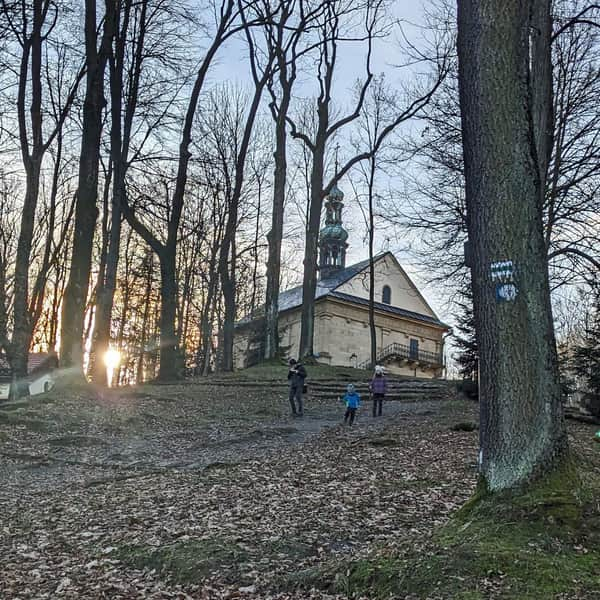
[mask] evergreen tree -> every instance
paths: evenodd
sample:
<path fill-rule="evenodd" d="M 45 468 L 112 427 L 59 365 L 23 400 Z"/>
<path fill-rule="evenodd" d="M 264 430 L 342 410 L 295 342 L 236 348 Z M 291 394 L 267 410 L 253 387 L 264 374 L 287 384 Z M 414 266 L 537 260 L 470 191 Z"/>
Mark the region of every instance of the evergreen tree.
<path fill-rule="evenodd" d="M 478 348 L 476 338 L 472 291 L 470 285 L 466 285 L 460 292 L 460 299 L 457 303 L 460 312 L 458 318 L 454 336 L 455 343 L 459 351 L 455 357 L 459 367 L 459 373 L 465 379 L 469 379 L 476 380 L 478 375 Z"/>
<path fill-rule="evenodd" d="M 573 372 L 583 380 L 585 388 L 584 401 L 590 411 L 600 417 L 600 285 L 596 285 L 593 291 L 591 311 L 586 323 L 585 332 L 581 344 L 574 349 L 573 356 Z"/>

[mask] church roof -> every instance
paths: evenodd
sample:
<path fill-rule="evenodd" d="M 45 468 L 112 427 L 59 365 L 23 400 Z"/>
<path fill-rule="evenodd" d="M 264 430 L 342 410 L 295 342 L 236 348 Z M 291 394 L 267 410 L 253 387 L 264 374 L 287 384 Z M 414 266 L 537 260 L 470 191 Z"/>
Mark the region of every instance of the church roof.
<path fill-rule="evenodd" d="M 340 240 L 344 242 L 348 239 L 348 232 L 344 229 L 342 225 L 338 224 L 330 224 L 321 229 L 320 234 L 320 238 L 321 242 L 329 240 Z"/>
<path fill-rule="evenodd" d="M 328 195 L 328 198 L 332 200 L 339 200 L 339 201 L 343 200 L 344 196 L 344 194 L 337 185 L 338 184 L 334 184 Z"/>
<path fill-rule="evenodd" d="M 447 328 L 448 326 L 436 318 L 426 315 L 379 302 L 374 302 L 374 309 L 401 316 L 407 318 L 420 321 L 434 325 Z M 365 298 L 360 297 L 340 292 L 334 291 L 327 296 L 366 306 L 369 306 L 369 300 Z"/>
<path fill-rule="evenodd" d="M 369 259 L 365 259 L 346 268 L 335 272 L 325 279 L 318 280 L 315 295 L 315 300 L 327 297 L 335 298 L 364 306 L 368 306 L 370 300 L 338 291 L 337 289 L 369 266 Z M 415 312 L 379 302 L 374 302 L 375 309 L 381 311 L 445 328 L 449 327 L 436 317 Z M 302 284 L 279 294 L 279 313 L 296 308 L 302 305 Z M 258 316 L 254 314 L 241 320 L 237 325 L 245 325 Z M 374 263 L 390 252 L 385 252 L 373 257 Z"/>
<path fill-rule="evenodd" d="M 321 298 L 327 295 L 365 269 L 369 264 L 369 258 L 360 262 L 333 273 L 328 278 L 324 279 L 318 280 L 315 295 L 315 299 Z M 294 308 L 302 304 L 302 285 L 284 291 L 279 296 L 279 308 L 280 312 Z M 381 254 L 374 257 L 374 261 L 380 258 L 384 254 Z"/>

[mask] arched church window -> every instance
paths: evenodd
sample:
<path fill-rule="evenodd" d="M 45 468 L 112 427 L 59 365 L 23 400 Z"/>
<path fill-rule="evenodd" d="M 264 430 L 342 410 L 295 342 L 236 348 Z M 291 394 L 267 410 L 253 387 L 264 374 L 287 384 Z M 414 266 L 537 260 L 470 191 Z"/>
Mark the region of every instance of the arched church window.
<path fill-rule="evenodd" d="M 391 304 L 391 290 L 390 286 L 386 285 L 383 286 L 382 295 L 382 303 L 387 304 Z"/>

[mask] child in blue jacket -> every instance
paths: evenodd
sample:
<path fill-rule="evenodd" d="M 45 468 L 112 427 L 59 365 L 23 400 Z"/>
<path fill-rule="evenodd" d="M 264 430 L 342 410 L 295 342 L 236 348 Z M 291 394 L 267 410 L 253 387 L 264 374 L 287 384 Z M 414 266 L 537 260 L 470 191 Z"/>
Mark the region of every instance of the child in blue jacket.
<path fill-rule="evenodd" d="M 344 424 L 348 423 L 350 426 L 353 424 L 355 416 L 357 410 L 360 406 L 360 398 L 359 394 L 355 390 L 354 385 L 350 384 L 347 387 L 347 391 L 342 400 L 346 403 L 346 411 L 344 417 Z"/>

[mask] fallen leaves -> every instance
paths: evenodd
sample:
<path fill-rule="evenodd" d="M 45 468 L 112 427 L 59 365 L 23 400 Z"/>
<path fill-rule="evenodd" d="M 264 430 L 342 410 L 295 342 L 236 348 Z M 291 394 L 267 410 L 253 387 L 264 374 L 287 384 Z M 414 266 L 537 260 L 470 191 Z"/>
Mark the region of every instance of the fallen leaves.
<path fill-rule="evenodd" d="M 374 420 L 362 413 L 353 429 L 338 424 L 342 412 L 336 402 L 307 405 L 307 418 L 293 421 L 286 416 L 285 397 L 274 392 L 243 390 L 244 403 L 238 399 L 238 390 L 199 388 L 151 390 L 122 400 L 85 398 L 63 404 L 50 404 L 42 408 L 46 417 L 69 423 L 69 428 L 40 432 L 2 427 L 8 437 L 5 453 L 34 455 L 37 459 L 4 458 L 1 467 L 6 483 L 0 493 L 3 522 L 0 539 L 2 598 L 196 598 L 333 599 L 345 596 L 313 587 L 320 574 L 347 560 L 399 551 L 425 552 L 430 533 L 470 496 L 474 488 L 477 432 L 451 431 L 450 426 L 459 418 L 475 418 L 475 405 L 446 402 L 401 404 L 389 402 L 385 419 Z M 153 395 L 166 393 L 173 402 L 161 402 Z"/>

